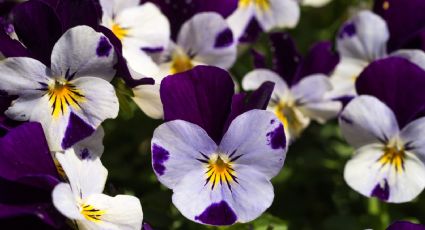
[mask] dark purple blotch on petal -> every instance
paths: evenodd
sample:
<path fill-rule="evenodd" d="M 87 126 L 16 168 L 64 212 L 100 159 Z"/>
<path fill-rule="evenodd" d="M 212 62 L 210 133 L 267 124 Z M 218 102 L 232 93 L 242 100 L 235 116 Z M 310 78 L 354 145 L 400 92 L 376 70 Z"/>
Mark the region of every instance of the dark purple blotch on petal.
<path fill-rule="evenodd" d="M 102 57 L 107 57 L 109 56 L 112 49 L 112 47 L 107 38 L 103 36 L 102 36 L 99 41 L 98 44 L 96 51 L 97 56 Z"/>
<path fill-rule="evenodd" d="M 141 50 L 147 53 L 151 54 L 155 53 L 159 53 L 163 51 L 164 51 L 164 47 L 142 47 Z"/>
<path fill-rule="evenodd" d="M 377 184 L 373 190 L 371 194 L 371 196 L 375 197 L 381 200 L 386 201 L 389 199 L 390 191 L 388 183 L 386 179 L 385 178 L 383 188 L 382 185 L 379 183 Z"/>
<path fill-rule="evenodd" d="M 166 167 L 165 169 L 164 163 L 169 159 L 169 152 L 160 146 L 156 144 L 153 144 L 152 149 L 152 161 L 153 167 L 156 173 L 160 175 L 163 175 L 165 172 Z"/>
<path fill-rule="evenodd" d="M 195 220 L 199 221 L 205 224 L 215 225 L 219 226 L 230 225 L 236 222 L 237 218 L 236 214 L 234 212 L 229 206 L 226 201 L 220 201 L 222 202 L 212 204 L 203 211 L 199 216 L 195 216 Z"/>
<path fill-rule="evenodd" d="M 274 149 L 285 149 L 286 147 L 286 138 L 284 128 L 282 124 L 280 122 L 279 126 L 272 131 L 268 133 L 267 132 L 267 136 L 268 144 Z"/>
<path fill-rule="evenodd" d="M 356 28 L 354 22 L 349 22 L 345 24 L 344 24 L 339 33 L 339 38 L 342 39 L 347 37 L 351 37 L 355 35 L 356 33 Z"/>
<path fill-rule="evenodd" d="M 61 144 L 63 149 L 65 149 L 69 148 L 78 142 L 84 139 L 94 133 L 95 129 L 75 114 L 71 112 L 68 125 L 63 139 Z"/>
<path fill-rule="evenodd" d="M 85 148 L 81 150 L 80 155 L 81 159 L 87 159 L 89 157 L 90 153 L 88 149 L 86 148 Z"/>
<path fill-rule="evenodd" d="M 232 31 L 228 28 L 226 28 L 226 29 L 219 33 L 216 38 L 214 48 L 225 48 L 230 46 L 233 44 L 234 40 Z"/>
<path fill-rule="evenodd" d="M 413 223 L 406 221 L 397 221 L 393 223 L 385 230 L 425 230 L 425 226 L 418 224 Z"/>

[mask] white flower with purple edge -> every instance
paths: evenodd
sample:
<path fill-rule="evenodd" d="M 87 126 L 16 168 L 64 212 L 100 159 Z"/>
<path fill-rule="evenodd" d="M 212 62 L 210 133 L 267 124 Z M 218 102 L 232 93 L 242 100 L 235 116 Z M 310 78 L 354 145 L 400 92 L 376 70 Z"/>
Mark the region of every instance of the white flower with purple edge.
<path fill-rule="evenodd" d="M 361 95 L 352 100 L 341 113 L 339 121 L 343 135 L 348 142 L 356 149 L 354 157 L 345 165 L 344 178 L 348 185 L 365 196 L 378 198 L 386 202 L 399 203 L 411 201 L 425 188 L 425 163 L 424 159 L 425 133 L 425 118 L 418 116 L 423 109 L 425 98 L 421 90 L 425 85 L 425 71 L 405 59 L 392 57 L 375 62 L 368 66 L 360 76 L 356 85 L 356 89 Z"/>
<path fill-rule="evenodd" d="M 2 82 L 0 89 L 11 95 L 17 95 L 18 97 L 5 113 L 9 118 L 20 121 L 36 121 L 41 123 L 45 132 L 51 151 L 59 151 L 70 147 L 77 142 L 93 133 L 98 126 L 107 118 L 115 118 L 118 113 L 118 102 L 113 86 L 109 83 L 115 75 L 114 65 L 116 61 L 116 56 L 111 44 L 106 37 L 87 26 L 78 26 L 66 31 L 53 48 L 51 69 L 35 59 L 21 57 L 9 58 L 0 63 L 0 78 Z"/>
<path fill-rule="evenodd" d="M 287 146 L 284 127 L 272 113 L 267 111 L 254 109 L 246 112 L 229 111 L 232 100 L 234 87 L 231 78 L 225 71 L 211 67 L 198 67 L 193 70 L 164 79 L 161 90 L 161 96 L 164 102 L 165 118 L 167 122 L 156 129 L 152 140 L 152 162 L 154 170 L 160 182 L 169 188 L 173 190 L 173 203 L 185 217 L 196 222 L 209 225 L 231 225 L 238 222 L 243 223 L 253 220 L 262 214 L 272 203 L 274 197 L 273 188 L 270 179 L 278 174 L 283 165 Z M 176 105 L 172 103 L 183 98 L 191 98 L 193 94 L 200 94 L 194 101 Z M 221 108 L 209 107 L 215 104 L 222 106 Z M 203 94 L 204 90 L 210 91 L 208 95 Z M 187 112 L 186 108 L 193 108 Z M 218 98 L 211 95 L 220 95 Z"/>

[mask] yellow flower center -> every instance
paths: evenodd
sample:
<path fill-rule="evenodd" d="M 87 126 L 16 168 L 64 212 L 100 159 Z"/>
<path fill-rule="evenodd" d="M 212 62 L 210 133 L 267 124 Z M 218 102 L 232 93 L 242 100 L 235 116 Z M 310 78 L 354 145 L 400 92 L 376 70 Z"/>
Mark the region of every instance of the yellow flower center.
<path fill-rule="evenodd" d="M 101 220 L 102 216 L 107 212 L 104 210 L 100 210 L 93 207 L 92 205 L 82 204 L 80 207 L 80 213 L 88 220 L 92 222 L 97 223 L 101 222 Z"/>
<path fill-rule="evenodd" d="M 172 54 L 171 67 L 171 71 L 170 69 L 171 74 L 174 74 L 184 72 L 189 70 L 193 68 L 194 66 L 190 57 L 183 51 L 179 49 L 178 49 Z"/>
<path fill-rule="evenodd" d="M 211 189 L 214 189 L 214 187 L 218 187 L 218 183 L 222 185 L 225 182 L 231 191 L 231 185 L 233 182 L 237 182 L 236 172 L 233 168 L 233 162 L 240 157 L 229 158 L 228 156 L 224 155 L 213 154 L 210 158 L 203 155 L 205 159 L 198 160 L 206 164 L 206 170 L 205 174 L 206 178 L 206 184 L 211 184 Z"/>
<path fill-rule="evenodd" d="M 48 87 L 47 93 L 49 97 L 49 104 L 52 108 L 52 116 L 57 119 L 60 115 L 64 115 L 68 110 L 69 106 L 75 109 L 80 109 L 79 102 L 84 102 L 84 95 L 72 84 L 67 81 L 62 81 L 56 80 L 52 83 Z"/>
<path fill-rule="evenodd" d="M 400 149 L 396 147 L 387 146 L 382 150 L 384 150 L 384 154 L 378 159 L 378 162 L 384 166 L 388 164 L 395 169 L 397 173 L 402 173 L 404 169 L 404 162 L 405 154 L 404 149 Z"/>
<path fill-rule="evenodd" d="M 256 7 L 262 11 L 265 12 L 269 10 L 270 10 L 270 0 L 240 0 L 239 2 L 239 6 L 243 8 L 245 8 L 247 7 L 251 4 L 255 4 Z"/>
<path fill-rule="evenodd" d="M 111 31 L 112 29 L 112 31 L 119 40 L 123 40 L 124 38 L 128 36 L 129 30 L 129 29 L 121 27 L 119 24 L 115 23 L 113 23 L 112 26 Z"/>
<path fill-rule="evenodd" d="M 299 136 L 304 129 L 304 125 L 298 117 L 296 113 L 294 105 L 291 103 L 280 102 L 275 108 L 274 112 L 277 118 L 281 121 L 285 128 L 285 129 L 290 130 L 289 131 L 291 138 L 295 138 Z"/>

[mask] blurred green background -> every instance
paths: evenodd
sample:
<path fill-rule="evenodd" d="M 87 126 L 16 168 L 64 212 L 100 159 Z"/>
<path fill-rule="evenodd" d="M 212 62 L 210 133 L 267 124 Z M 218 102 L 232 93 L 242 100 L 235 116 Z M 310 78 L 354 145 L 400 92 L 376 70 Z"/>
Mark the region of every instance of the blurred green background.
<path fill-rule="evenodd" d="M 150 142 L 154 129 L 162 122 L 151 119 L 144 115 L 129 98 L 126 91 L 119 85 L 118 90 L 121 106 L 119 119 L 107 121 L 104 125 L 106 132 L 105 143 L 105 152 L 102 159 L 109 172 L 107 192 L 111 194 L 122 192 L 135 195 L 141 199 L 146 221 L 155 229 L 213 229 L 246 230 L 250 229 L 261 230 L 302 230 L 319 229 L 334 230 L 385 229 L 388 224 L 395 220 L 405 219 L 425 223 L 425 193 L 416 200 L 405 204 L 386 204 L 374 199 L 368 199 L 351 190 L 343 180 L 343 168 L 353 151 L 341 137 L 336 120 L 323 126 L 313 123 L 305 132 L 289 149 L 284 167 L 280 174 L 273 179 L 275 191 L 275 199 L 273 204 L 264 215 L 251 223 L 224 228 L 202 226 L 184 218 L 173 205 L 171 201 L 172 192 L 158 182 L 151 167 Z M 305 54 L 309 47 L 315 42 L 323 40 L 334 40 L 334 36 L 340 25 L 359 9 L 371 7 L 371 1 L 363 0 L 336 0 L 322 8 L 303 8 L 300 22 L 296 29 L 288 31 L 295 40 L 301 52 Z M 240 57 L 231 72 L 238 81 L 253 68 L 248 50 L 252 47 L 241 47 Z M 270 55 L 267 38 L 263 36 L 253 47 Z"/>

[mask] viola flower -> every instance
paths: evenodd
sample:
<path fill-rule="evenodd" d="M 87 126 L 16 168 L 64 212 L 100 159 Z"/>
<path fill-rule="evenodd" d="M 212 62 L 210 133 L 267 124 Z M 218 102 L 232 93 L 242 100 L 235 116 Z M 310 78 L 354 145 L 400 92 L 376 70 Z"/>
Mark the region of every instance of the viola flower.
<path fill-rule="evenodd" d="M 198 65 L 208 65 L 220 67 L 224 69 L 230 68 L 235 63 L 237 51 L 233 35 L 226 22 L 218 13 L 201 13 L 196 15 L 184 24 L 181 29 L 178 37 L 176 43 L 171 42 L 169 47 L 158 57 L 156 57 L 157 71 L 149 73 L 145 71 L 140 73 L 149 76 L 154 76 L 157 85 L 151 86 L 140 86 L 133 89 L 135 97 L 133 98 L 136 103 L 148 116 L 158 119 L 163 117 L 162 105 L 159 94 L 159 87 L 162 79 L 166 76 L 182 72 L 189 70 Z M 142 64 L 140 68 L 144 68 Z M 148 66 L 145 70 L 149 70 Z"/>
<path fill-rule="evenodd" d="M 305 59 L 300 56 L 291 38 L 286 34 L 276 33 L 271 36 L 272 43 L 275 51 L 274 71 L 265 68 L 257 64 L 260 68 L 252 71 L 245 76 L 241 84 L 245 90 L 253 90 L 259 87 L 263 83 L 267 81 L 275 82 L 275 86 L 272 97 L 267 109 L 275 114 L 284 125 L 288 131 L 287 136 L 292 141 L 296 139 L 309 124 L 312 119 L 322 123 L 337 116 L 342 107 L 342 103 L 334 99 L 328 95 L 332 90 L 332 86 L 327 76 L 333 69 L 338 61 L 338 56 L 331 53 L 331 44 L 326 42 L 319 43 L 312 47 Z"/>
<path fill-rule="evenodd" d="M 198 223 L 210 225 L 231 225 L 238 222 L 242 223 L 250 221 L 261 215 L 272 203 L 274 197 L 273 188 L 270 179 L 278 174 L 283 165 L 287 148 L 284 127 L 271 112 L 255 109 L 240 109 L 243 104 L 238 96 L 233 97 L 234 89 L 233 81 L 227 72 L 218 68 L 199 66 L 190 71 L 165 78 L 161 86 L 161 97 L 164 103 L 165 118 L 167 122 L 155 129 L 152 141 L 152 160 L 153 168 L 160 182 L 164 185 L 173 190 L 173 203 L 182 214 L 187 218 Z M 257 105 L 263 106 L 264 99 L 251 97 L 249 104 L 257 100 L 263 101 Z"/>
<path fill-rule="evenodd" d="M 68 148 L 93 133 L 106 118 L 116 118 L 119 109 L 118 102 L 113 86 L 109 83 L 115 74 L 114 66 L 116 57 L 111 45 L 106 37 L 87 26 L 80 26 L 68 30 L 59 40 L 53 49 L 51 69 L 34 59 L 23 57 L 9 58 L 0 63 L 0 89 L 11 95 L 19 96 L 5 113 L 9 118 L 20 121 L 36 121 L 42 123 L 51 151 L 58 151 Z"/>
<path fill-rule="evenodd" d="M 327 4 L 333 0 L 301 0 L 301 4 L 305 6 L 318 7 L 322 7 L 326 5 Z"/>
<path fill-rule="evenodd" d="M 155 5 L 151 3 L 147 3 L 140 5 L 138 0 L 101 0 L 100 2 L 103 12 L 102 25 L 111 30 L 114 34 L 122 43 L 122 52 L 130 68 L 139 73 L 149 73 L 156 70 L 156 65 L 148 55 L 152 53 L 159 53 L 168 47 L 170 36 L 170 26 L 167 19 Z"/>
<path fill-rule="evenodd" d="M 406 221 L 397 221 L 393 223 L 385 230 L 425 230 L 425 226 L 418 224 L 413 223 Z"/>
<path fill-rule="evenodd" d="M 370 11 L 362 11 L 344 24 L 340 30 L 337 39 L 337 49 L 341 57 L 341 60 L 331 78 L 332 83 L 335 89 L 334 96 L 356 96 L 354 84 L 359 74 L 372 62 L 390 56 L 400 56 L 420 65 L 425 69 L 425 52 L 418 50 L 393 50 L 391 54 L 387 52 L 387 43 L 390 38 L 387 23 L 379 16 Z"/>
<path fill-rule="evenodd" d="M 52 192 L 53 204 L 63 215 L 73 220 L 77 228 L 82 230 L 89 229 L 129 229 L 140 230 L 142 227 L 143 214 L 141 205 L 139 199 L 135 197 L 126 195 L 119 195 L 112 197 L 102 194 L 107 178 L 107 170 L 102 164 L 99 158 L 83 159 L 79 158 L 75 153 L 73 149 L 69 149 L 62 153 L 56 153 L 56 157 L 60 163 L 70 183 L 59 183 Z"/>
<path fill-rule="evenodd" d="M 257 21 L 262 30 L 267 32 L 275 28 L 294 28 L 298 23 L 300 15 L 300 8 L 296 0 L 239 0 L 238 7 L 227 19 L 236 39 L 240 39 L 253 19 Z"/>
<path fill-rule="evenodd" d="M 354 157 L 345 165 L 344 178 L 350 187 L 367 197 L 376 197 L 386 202 L 399 203 L 411 201 L 425 188 L 425 163 L 423 158 L 425 142 L 425 120 L 422 116 L 425 103 L 425 95 L 422 90 L 425 85 L 425 71 L 416 65 L 402 58 L 393 57 L 374 62 L 366 68 L 357 81 L 356 88 L 360 96 L 352 100 L 341 113 L 339 121 L 343 135 L 350 145 L 356 149 Z"/>

